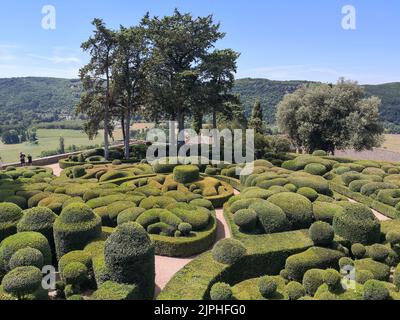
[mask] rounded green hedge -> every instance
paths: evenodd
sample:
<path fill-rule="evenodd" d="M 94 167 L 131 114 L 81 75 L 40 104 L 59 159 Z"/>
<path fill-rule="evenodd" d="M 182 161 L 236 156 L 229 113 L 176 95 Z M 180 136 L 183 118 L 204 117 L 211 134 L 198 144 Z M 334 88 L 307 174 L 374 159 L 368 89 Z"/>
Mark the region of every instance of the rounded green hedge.
<path fill-rule="evenodd" d="M 313 220 L 312 203 L 305 197 L 301 195 L 293 193 L 287 192 L 282 192 L 274 195 L 268 198 L 268 202 L 275 204 L 283 210 L 293 229 L 301 229 L 308 228 L 311 224 Z"/>
<path fill-rule="evenodd" d="M 356 243 L 351 246 L 351 252 L 356 259 L 361 259 L 365 257 L 366 252 L 366 248 L 363 244 L 359 243 Z"/>
<path fill-rule="evenodd" d="M 47 239 L 52 249 L 54 250 L 53 224 L 58 216 L 50 209 L 45 207 L 36 207 L 30 209 L 24 210 L 22 219 L 18 222 L 17 227 L 18 232 L 31 231 L 39 232 L 44 235 Z"/>
<path fill-rule="evenodd" d="M 356 270 L 355 281 L 360 284 L 364 285 L 367 281 L 374 279 L 374 275 L 371 271 L 367 270 Z"/>
<path fill-rule="evenodd" d="M 86 266 L 82 263 L 78 262 L 70 262 L 70 263 L 66 265 L 63 269 L 62 274 L 62 278 L 68 286 L 68 284 L 75 286 L 79 286 L 86 282 L 88 278 L 88 270 Z"/>
<path fill-rule="evenodd" d="M 13 203 L 20 207 L 20 208 L 25 209 L 27 208 L 27 201 L 24 197 L 15 195 L 13 196 L 5 197 L 4 202 Z"/>
<path fill-rule="evenodd" d="M 106 265 L 110 272 L 111 280 L 121 283 L 134 284 L 138 286 L 143 299 L 153 299 L 155 284 L 155 257 L 154 246 L 144 228 L 136 222 L 130 222 L 118 226 L 105 242 L 104 252 Z"/>
<path fill-rule="evenodd" d="M 297 190 L 297 193 L 307 198 L 312 202 L 313 202 L 317 199 L 319 195 L 318 194 L 314 189 L 306 187 L 302 187 Z"/>
<path fill-rule="evenodd" d="M 313 156 L 317 156 L 322 157 L 327 156 L 327 152 L 323 150 L 315 150 L 312 154 Z"/>
<path fill-rule="evenodd" d="M 339 213 L 343 211 L 343 208 L 335 203 L 331 203 L 319 201 L 315 201 L 313 204 L 313 213 L 315 220 L 320 221 L 326 222 L 327 223 L 332 224 L 334 216 Z"/>
<path fill-rule="evenodd" d="M 310 296 L 314 296 L 314 295 L 319 287 L 324 283 L 324 270 L 318 269 L 310 269 L 305 272 L 302 283 L 307 292 Z"/>
<path fill-rule="evenodd" d="M 224 264 L 229 265 L 233 264 L 239 260 L 245 255 L 247 250 L 241 242 L 237 240 L 233 239 L 223 239 L 216 244 L 212 250 L 212 255 L 215 261 Z"/>
<path fill-rule="evenodd" d="M 324 271 L 323 278 L 324 282 L 328 285 L 328 288 L 332 291 L 333 291 L 339 287 L 341 282 L 341 276 L 339 272 L 336 270 L 331 268 Z"/>
<path fill-rule="evenodd" d="M 144 212 L 146 211 L 146 209 L 138 207 L 133 207 L 135 208 L 130 208 L 126 209 L 119 213 L 118 217 L 117 218 L 117 225 L 120 225 L 127 222 L 135 222 L 138 217 Z"/>
<path fill-rule="evenodd" d="M 232 296 L 233 296 L 232 290 L 229 284 L 218 282 L 220 283 L 215 283 L 212 287 L 210 291 L 210 294 L 211 300 L 216 301 L 227 301 L 232 300 Z"/>
<path fill-rule="evenodd" d="M 234 216 L 234 220 L 235 224 L 239 226 L 240 230 L 244 231 L 245 232 L 251 232 L 255 230 L 257 225 L 258 219 L 257 213 L 255 210 L 249 209 L 241 209 L 236 212 Z"/>
<path fill-rule="evenodd" d="M 376 280 L 369 280 L 365 282 L 363 289 L 363 299 L 366 300 L 388 300 L 390 295 L 389 290 L 388 290 L 383 282 Z"/>
<path fill-rule="evenodd" d="M 334 237 L 334 231 L 331 225 L 325 222 L 320 221 L 316 221 L 318 222 L 313 223 L 310 228 L 309 231 L 309 236 L 310 238 L 316 246 L 328 246 L 332 244 Z"/>
<path fill-rule="evenodd" d="M 13 203 L 0 203 L 0 243 L 4 239 L 13 234 L 17 232 L 17 222 L 21 219 L 23 215 L 22 210 L 20 207 Z"/>
<path fill-rule="evenodd" d="M 181 165 L 183 166 L 178 166 L 174 168 L 173 172 L 174 176 L 174 180 L 180 183 L 184 184 L 193 182 L 199 180 L 199 169 L 197 166 L 191 165 Z"/>
<path fill-rule="evenodd" d="M 250 205 L 249 209 L 254 210 L 257 214 L 259 222 L 262 228 L 266 234 L 278 233 L 290 230 L 290 223 L 285 214 L 283 210 L 278 206 L 270 202 L 264 201 L 257 201 Z"/>
<path fill-rule="evenodd" d="M 11 258 L 16 252 L 20 250 L 28 247 L 33 248 L 38 250 L 42 253 L 44 260 L 44 265 L 51 265 L 52 260 L 52 256 L 50 247 L 48 241 L 45 236 L 40 233 L 36 232 L 20 232 L 15 234 L 8 237 L 2 241 L 0 249 L 0 257 L 3 262 L 4 266 L 8 267 Z"/>
<path fill-rule="evenodd" d="M 18 267 L 27 266 L 34 266 L 40 269 L 44 266 L 44 258 L 42 252 L 37 249 L 29 247 L 24 248 L 20 249 L 12 255 L 9 262 L 9 266 L 10 270 L 14 269 Z"/>
<path fill-rule="evenodd" d="M 278 286 L 276 281 L 273 277 L 269 276 L 263 276 L 265 277 L 261 277 L 258 281 L 258 288 L 261 295 L 265 298 L 269 298 L 273 297 L 276 293 Z"/>
<path fill-rule="evenodd" d="M 306 165 L 304 169 L 306 172 L 311 174 L 320 176 L 324 175 L 327 171 L 327 168 L 323 165 L 319 163 L 312 163 L 307 165 Z"/>
<path fill-rule="evenodd" d="M 20 299 L 21 299 L 25 296 L 33 293 L 39 289 L 41 284 L 42 279 L 42 275 L 41 271 L 37 268 L 33 266 L 25 266 L 16 268 L 9 272 L 5 275 L 2 281 L 2 286 L 4 291 Z"/>
<path fill-rule="evenodd" d="M 55 221 L 53 226 L 56 251 L 58 259 L 68 252 L 76 250 L 81 250 L 91 241 L 97 238 L 101 235 L 101 218 L 95 214 L 91 208 L 84 204 L 76 203 L 68 206 L 63 209 L 59 217 Z"/>
<path fill-rule="evenodd" d="M 289 300 L 298 300 L 303 297 L 306 296 L 306 291 L 302 284 L 298 282 L 294 281 L 287 283 L 286 289 L 287 295 L 288 293 Z"/>
<path fill-rule="evenodd" d="M 390 251 L 389 250 L 385 245 L 381 244 L 374 244 L 368 247 L 367 248 L 367 255 L 374 260 L 380 262 L 384 262 L 389 255 Z"/>
<path fill-rule="evenodd" d="M 370 209 L 366 206 L 362 204 L 341 202 L 340 205 L 343 207 L 344 211 L 335 215 L 333 221 L 333 228 L 336 234 L 348 240 L 353 243 L 370 244 L 379 242 L 380 238 L 380 224 Z"/>
<path fill-rule="evenodd" d="M 73 262 L 78 262 L 84 264 L 88 271 L 92 269 L 92 258 L 88 252 L 81 250 L 77 250 L 75 251 L 71 251 L 61 257 L 58 263 L 58 269 L 62 276 L 65 267 L 69 264 Z"/>

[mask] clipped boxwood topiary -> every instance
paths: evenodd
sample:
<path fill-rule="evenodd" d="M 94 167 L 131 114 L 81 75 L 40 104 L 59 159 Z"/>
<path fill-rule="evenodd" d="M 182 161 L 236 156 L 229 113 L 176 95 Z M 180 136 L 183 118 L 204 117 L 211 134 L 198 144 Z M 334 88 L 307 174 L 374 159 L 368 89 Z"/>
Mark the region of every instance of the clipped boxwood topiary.
<path fill-rule="evenodd" d="M 331 225 L 325 222 L 320 221 L 317 221 L 310 227 L 309 232 L 309 236 L 310 238 L 316 246 L 328 246 L 332 244 L 334 237 L 334 231 Z"/>
<path fill-rule="evenodd" d="M 4 239 L 1 244 L 1 257 L 3 261 L 4 266 L 8 269 L 9 263 L 11 258 L 15 253 L 21 249 L 29 247 L 39 250 L 42 253 L 44 261 L 44 265 L 51 265 L 52 259 L 51 250 L 48 242 L 44 235 L 36 232 L 19 232 Z"/>
<path fill-rule="evenodd" d="M 69 252 L 61 257 L 58 263 L 59 271 L 62 275 L 64 268 L 69 264 L 73 262 L 78 262 L 84 264 L 88 271 L 92 269 L 92 258 L 88 252 L 81 250 L 75 250 L 77 251 L 73 251 Z"/>
<path fill-rule="evenodd" d="M 135 285 L 122 284 L 111 281 L 106 281 L 100 285 L 90 298 L 92 300 L 133 300 L 140 299 L 140 295 L 138 293 L 138 287 Z"/>
<path fill-rule="evenodd" d="M 175 167 L 173 172 L 174 174 L 174 180 L 180 183 L 184 184 L 193 182 L 199 180 L 199 169 L 197 166 L 191 165 L 181 165 L 183 166 L 179 166 Z"/>
<path fill-rule="evenodd" d="M 369 280 L 370 280 L 374 279 L 374 275 L 371 271 L 367 270 L 356 270 L 356 273 L 355 278 L 356 282 L 363 285 L 364 284 Z"/>
<path fill-rule="evenodd" d="M 134 284 L 138 286 L 140 294 L 143 299 L 152 299 L 154 294 L 155 266 L 155 259 L 154 246 L 144 228 L 140 225 L 134 222 L 130 222 L 118 226 L 115 231 L 109 237 L 106 241 L 104 251 L 106 265 L 110 272 L 111 280 L 121 283 Z"/>
<path fill-rule="evenodd" d="M 4 202 L 13 203 L 20 207 L 20 208 L 25 209 L 27 208 L 27 201 L 24 197 L 15 195 L 16 196 L 10 196 L 4 199 Z"/>
<path fill-rule="evenodd" d="M 235 224 L 239 226 L 240 230 L 244 231 L 245 232 L 254 232 L 256 228 L 258 220 L 257 214 L 255 210 L 249 209 L 243 209 L 238 211 L 237 211 L 234 216 L 234 220 Z"/>
<path fill-rule="evenodd" d="M 356 259 L 361 259 L 365 257 L 366 252 L 366 248 L 363 244 L 357 243 L 356 243 L 351 246 L 351 252 Z"/>
<path fill-rule="evenodd" d="M 100 236 L 101 232 L 101 218 L 95 214 L 91 208 L 84 204 L 76 203 L 70 205 L 63 209 L 59 217 L 55 221 L 53 226 L 54 230 L 54 239 L 58 258 L 61 258 L 65 254 L 71 251 L 78 250 L 82 250 L 86 244 Z"/>
<path fill-rule="evenodd" d="M 331 268 L 324 271 L 323 278 L 324 282 L 328 285 L 329 290 L 332 291 L 336 290 L 340 286 L 341 282 L 341 276 L 339 272 L 336 270 Z"/>
<path fill-rule="evenodd" d="M 307 270 L 312 269 L 338 268 L 338 260 L 345 255 L 339 251 L 321 247 L 312 247 L 307 250 L 303 252 L 288 257 L 286 261 L 285 268 L 288 272 L 291 279 L 298 281 L 302 280 L 303 276 Z"/>
<path fill-rule="evenodd" d="M 304 274 L 302 282 L 303 285 L 306 290 L 307 294 L 311 295 L 309 296 L 314 296 L 314 295 L 319 287 L 324 283 L 324 270 L 318 269 L 310 269 Z"/>
<path fill-rule="evenodd" d="M 13 203 L 0 203 L 0 242 L 7 237 L 17 232 L 17 222 L 21 219 L 23 215 L 22 210 L 20 207 Z"/>
<path fill-rule="evenodd" d="M 348 267 L 352 267 L 354 266 L 354 262 L 351 258 L 347 257 L 344 257 L 339 260 L 339 267 L 342 269 Z"/>
<path fill-rule="evenodd" d="M 366 300 L 388 300 L 390 295 L 389 290 L 388 290 L 383 282 L 376 280 L 369 280 L 365 282 L 363 289 L 363 299 Z"/>
<path fill-rule="evenodd" d="M 397 287 L 395 288 L 400 289 L 400 263 L 396 268 L 393 275 L 393 284 Z"/>
<path fill-rule="evenodd" d="M 306 291 L 302 284 L 298 282 L 294 281 L 287 283 L 286 289 L 287 295 L 288 293 L 289 300 L 298 300 L 306 295 Z"/>
<path fill-rule="evenodd" d="M 380 238 L 380 224 L 370 209 L 366 206 L 362 204 L 354 203 L 340 202 L 341 207 L 345 210 L 335 215 L 333 221 L 333 227 L 336 234 L 348 240 L 353 243 L 371 244 L 379 242 Z"/>
<path fill-rule="evenodd" d="M 323 150 L 315 150 L 312 154 L 313 156 L 317 156 L 322 157 L 327 156 L 327 152 Z"/>
<path fill-rule="evenodd" d="M 375 261 L 369 258 L 364 259 L 356 260 L 355 260 L 354 264 L 355 270 L 367 270 L 373 273 L 374 277 L 374 279 L 382 281 L 388 281 L 390 276 L 390 267 L 387 265 L 383 263 Z"/>
<path fill-rule="evenodd" d="M 269 298 L 273 297 L 276 293 L 277 289 L 278 286 L 276 281 L 273 277 L 269 276 L 263 276 L 265 277 L 261 277 L 258 281 L 258 288 L 261 295 L 265 298 Z"/>
<path fill-rule="evenodd" d="M 12 255 L 9 262 L 9 266 L 10 270 L 14 269 L 18 267 L 27 266 L 34 266 L 40 269 L 44 266 L 44 258 L 42 252 L 37 249 L 29 247 L 24 248 L 20 249 Z"/>
<path fill-rule="evenodd" d="M 88 271 L 87 267 L 83 264 L 79 262 L 71 262 L 64 267 L 61 275 L 66 284 L 69 284 L 75 286 L 79 286 L 86 282 L 88 279 Z"/>
<path fill-rule="evenodd" d="M 39 289 L 41 284 L 42 279 L 42 275 L 41 271 L 37 268 L 33 266 L 25 266 L 23 267 L 18 267 L 7 273 L 4 277 L 2 281 L 2 286 L 4 291 L 18 298 L 19 299 L 23 299 L 25 296 L 33 293 Z"/>
<path fill-rule="evenodd" d="M 319 195 L 318 194 L 314 189 L 306 187 L 301 187 L 303 188 L 299 188 L 297 191 L 298 194 L 302 195 L 307 198 L 312 202 L 313 202 L 317 199 Z"/>
<path fill-rule="evenodd" d="M 290 224 L 283 210 L 278 206 L 266 201 L 259 201 L 252 204 L 249 208 L 253 210 L 257 213 L 258 219 L 265 233 L 269 234 L 287 231 L 290 230 Z"/>
<path fill-rule="evenodd" d="M 343 211 L 342 207 L 334 203 L 325 202 L 319 201 L 315 201 L 313 204 L 313 213 L 315 220 L 320 221 L 326 222 L 327 223 L 332 224 L 334 215 Z"/>
<path fill-rule="evenodd" d="M 306 165 L 304 169 L 306 172 L 311 174 L 320 176 L 324 175 L 327 171 L 327 169 L 324 165 L 317 163 L 312 163 L 307 165 Z"/>
<path fill-rule="evenodd" d="M 31 231 L 39 232 L 44 235 L 47 239 L 53 251 L 55 250 L 54 240 L 53 233 L 53 225 L 55 220 L 57 216 L 51 209 L 44 207 L 36 207 L 30 209 L 24 210 L 22 219 L 18 222 L 17 227 L 18 232 Z"/>
<path fill-rule="evenodd" d="M 311 224 L 313 220 L 312 205 L 310 201 L 305 197 L 301 195 L 293 193 L 288 192 L 284 192 L 273 195 L 269 199 L 268 197 L 268 201 L 278 206 L 283 210 L 292 226 L 293 229 L 299 229 L 308 228 Z"/>
<path fill-rule="evenodd" d="M 214 260 L 220 263 L 224 264 L 231 265 L 240 260 L 246 253 L 246 249 L 243 244 L 239 241 L 234 239 L 223 239 L 216 244 L 213 248 L 212 253 Z"/>
<path fill-rule="evenodd" d="M 210 291 L 210 296 L 211 300 L 218 301 L 227 301 L 232 300 L 232 290 L 229 284 L 218 282 L 213 285 Z"/>
<path fill-rule="evenodd" d="M 146 209 L 138 207 L 136 207 L 132 208 L 126 209 L 121 212 L 120 213 L 117 218 L 117 224 L 120 225 L 127 222 L 135 222 L 138 217 L 144 212 L 146 211 Z"/>
<path fill-rule="evenodd" d="M 368 257 L 369 257 L 376 261 L 380 262 L 384 262 L 389 255 L 390 251 L 389 250 L 385 245 L 379 244 L 374 244 L 366 248 Z"/>

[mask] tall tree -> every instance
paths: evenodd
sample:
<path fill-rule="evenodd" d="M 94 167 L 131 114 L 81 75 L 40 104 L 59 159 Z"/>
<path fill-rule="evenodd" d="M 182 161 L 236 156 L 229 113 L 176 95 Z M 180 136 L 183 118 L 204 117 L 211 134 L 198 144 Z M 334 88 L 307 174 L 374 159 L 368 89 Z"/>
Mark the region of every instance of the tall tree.
<path fill-rule="evenodd" d="M 176 9 L 173 15 L 160 18 L 156 17 L 150 18 L 148 14 L 143 19 L 142 24 L 147 30 L 151 41 L 152 53 L 152 86 L 153 90 L 152 101 L 149 105 L 161 104 L 162 108 L 169 118 L 178 122 L 178 129 L 183 131 L 185 118 L 195 106 L 196 92 L 201 89 L 200 72 L 200 66 L 203 59 L 214 45 L 217 40 L 223 38 L 224 34 L 219 31 L 219 24 L 214 24 L 212 16 L 200 17 L 194 19 L 190 14 L 182 14 Z"/>
<path fill-rule="evenodd" d="M 234 75 L 237 69 L 237 60 L 240 54 L 230 49 L 226 49 L 224 50 L 216 50 L 206 55 L 200 68 L 202 72 L 202 76 L 205 88 L 206 102 L 212 114 L 212 118 L 213 128 L 217 128 L 217 112 L 223 111 L 227 111 L 229 110 L 224 110 L 225 102 L 234 101 L 234 96 L 229 93 L 234 84 Z"/>
<path fill-rule="evenodd" d="M 137 27 L 126 28 L 121 26 L 117 36 L 118 44 L 116 51 L 116 57 L 115 66 L 113 70 L 113 77 L 118 88 L 122 105 L 122 129 L 124 134 L 125 158 L 129 159 L 130 124 L 132 116 L 132 112 L 138 111 L 143 104 L 148 92 L 147 68 L 149 52 L 148 39 L 145 30 L 141 26 Z"/>
<path fill-rule="evenodd" d="M 313 84 L 299 89 L 293 93 L 285 96 L 278 106 L 277 118 L 280 129 L 289 136 L 297 148 L 303 148 L 310 152 L 321 149 L 334 154 L 337 149 L 353 148 L 358 151 L 375 147 L 381 145 L 383 128 L 379 118 L 379 109 L 381 102 L 379 98 L 375 97 L 366 98 L 363 89 L 357 83 L 340 79 L 336 85 L 320 84 Z"/>
<path fill-rule="evenodd" d="M 249 122 L 249 126 L 250 128 L 255 130 L 256 133 L 263 134 L 265 133 L 264 123 L 263 122 L 263 116 L 261 104 L 260 100 L 257 100 L 254 105 L 252 110 L 252 114 Z"/>
<path fill-rule="evenodd" d="M 80 70 L 80 77 L 85 91 L 90 93 L 83 98 L 89 103 L 92 108 L 103 99 L 98 99 L 98 91 L 102 89 L 104 93 L 103 117 L 102 118 L 104 125 L 104 140 L 105 158 L 108 159 L 109 151 L 109 136 L 111 132 L 110 119 L 110 111 L 112 107 L 112 71 L 115 51 L 117 44 L 117 40 L 115 32 L 107 28 L 102 20 L 95 18 L 92 23 L 95 28 L 94 33 L 88 40 L 82 43 L 81 48 L 85 51 L 89 52 L 91 61 Z M 89 102 L 88 98 L 93 98 L 93 101 Z M 93 121 L 90 122 L 93 126 Z"/>

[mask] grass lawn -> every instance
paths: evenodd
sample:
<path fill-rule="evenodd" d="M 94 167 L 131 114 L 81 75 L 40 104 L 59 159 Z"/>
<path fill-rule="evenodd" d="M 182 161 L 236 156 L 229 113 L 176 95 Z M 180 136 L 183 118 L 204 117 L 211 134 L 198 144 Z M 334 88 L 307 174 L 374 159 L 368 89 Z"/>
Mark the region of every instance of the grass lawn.
<path fill-rule="evenodd" d="M 390 151 L 400 152 L 400 135 L 392 134 L 387 134 L 389 135 L 385 135 L 385 141 L 382 146 L 384 148 Z"/>
<path fill-rule="evenodd" d="M 37 133 L 39 141 L 38 144 L 32 144 L 28 142 L 21 144 L 6 145 L 0 142 L 0 155 L 4 163 L 19 161 L 19 153 L 23 151 L 26 155 L 31 154 L 34 158 L 38 158 L 43 150 L 54 150 L 59 148 L 59 139 L 62 135 L 64 139 L 65 148 L 71 145 L 82 146 L 86 146 L 98 144 L 101 144 L 103 140 L 103 132 L 99 132 L 99 135 L 93 140 L 89 140 L 87 136 L 84 132 L 76 130 L 58 129 L 38 129 Z M 116 139 L 120 139 L 121 134 L 116 131 L 115 136 Z"/>

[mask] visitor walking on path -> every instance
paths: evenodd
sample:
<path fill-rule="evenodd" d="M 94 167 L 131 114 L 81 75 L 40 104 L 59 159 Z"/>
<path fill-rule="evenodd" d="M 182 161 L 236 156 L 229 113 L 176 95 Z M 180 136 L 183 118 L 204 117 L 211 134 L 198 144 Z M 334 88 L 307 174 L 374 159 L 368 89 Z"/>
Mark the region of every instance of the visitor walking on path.
<path fill-rule="evenodd" d="M 26 155 L 24 153 L 20 152 L 20 160 L 21 166 L 25 166 L 25 159 Z"/>
<path fill-rule="evenodd" d="M 32 157 L 29 153 L 27 159 L 28 157 L 28 166 L 32 166 Z"/>

